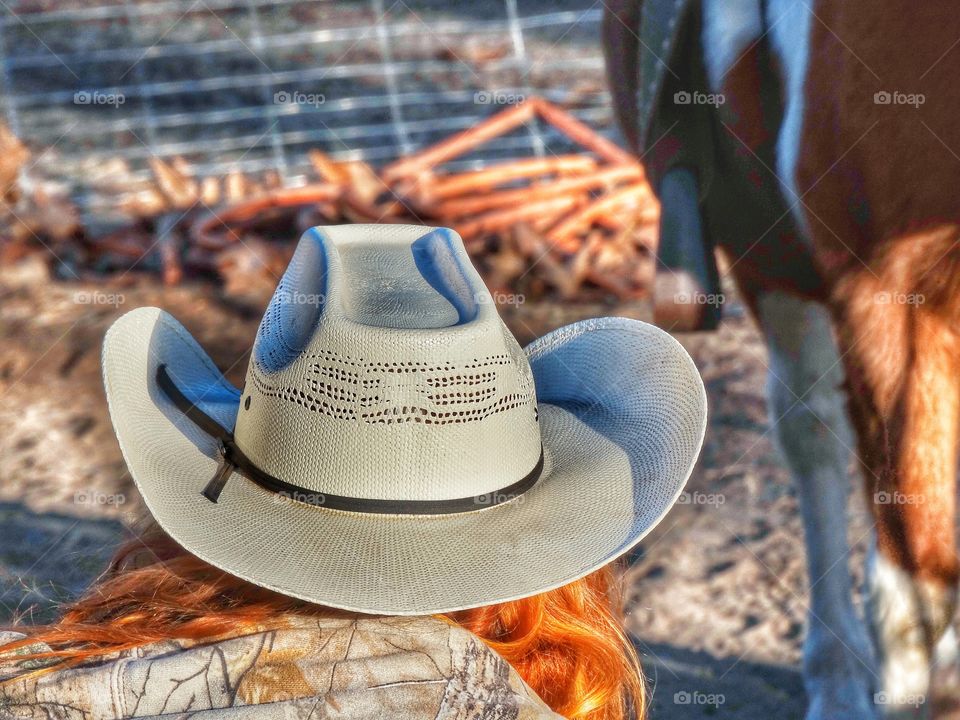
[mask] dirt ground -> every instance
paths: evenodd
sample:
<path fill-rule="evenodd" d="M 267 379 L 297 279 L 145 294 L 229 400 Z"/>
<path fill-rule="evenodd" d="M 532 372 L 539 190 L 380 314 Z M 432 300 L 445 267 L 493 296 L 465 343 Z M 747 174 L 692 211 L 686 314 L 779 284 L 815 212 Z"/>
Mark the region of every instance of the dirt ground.
<path fill-rule="evenodd" d="M 703 374 L 711 402 L 710 424 L 702 458 L 688 488 L 697 501 L 678 505 L 636 553 L 627 575 L 628 623 L 637 636 L 653 695 L 653 718 L 725 717 L 746 720 L 802 718 L 804 699 L 798 664 L 807 593 L 796 499 L 770 440 L 763 394 L 765 354 L 754 327 L 735 302 L 718 332 L 681 337 Z M 168 289 L 145 279 L 134 286 L 51 283 L 38 262 L 0 270 L 0 614 L 5 621 L 22 612 L 36 620 L 54 616 L 56 603 L 81 591 L 97 573 L 126 528 L 144 509 L 121 460 L 110 426 L 99 374 L 99 348 L 104 331 L 117 316 L 140 305 L 159 305 L 170 311 L 192 331 L 233 382 L 240 385 L 265 297 L 228 297 L 211 284 L 190 284 Z M 523 343 L 555 326 L 586 316 L 619 313 L 644 318 L 645 307 L 530 305 L 512 309 L 509 323 Z M 851 535 L 861 557 L 868 524 L 864 513 L 854 509 Z"/>

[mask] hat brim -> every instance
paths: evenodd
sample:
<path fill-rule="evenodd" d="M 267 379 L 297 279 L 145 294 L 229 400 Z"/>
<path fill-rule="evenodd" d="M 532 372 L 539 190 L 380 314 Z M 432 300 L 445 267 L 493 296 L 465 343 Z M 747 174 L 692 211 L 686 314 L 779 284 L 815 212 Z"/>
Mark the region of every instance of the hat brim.
<path fill-rule="evenodd" d="M 104 340 L 103 371 L 111 417 L 125 461 L 149 511 L 166 533 L 192 554 L 229 573 L 282 594 L 336 608 L 375 614 L 417 615 L 452 611 L 517 599 L 553 589 L 591 573 L 632 548 L 662 519 L 680 494 L 698 456 L 706 425 L 706 396 L 700 376 L 686 351 L 670 335 L 649 324 L 618 318 L 585 321 L 550 333 L 526 348 L 536 383 L 544 456 L 544 470 L 538 483 L 518 499 L 468 513 L 426 516 L 355 513 L 304 504 L 276 495 L 240 475 L 232 475 L 215 504 L 200 493 L 217 470 L 216 442 L 185 417 L 156 385 L 156 369 L 161 364 L 196 405 L 227 428 L 234 427 L 240 396 L 189 333 L 172 316 L 156 308 L 139 308 L 118 319 Z"/>

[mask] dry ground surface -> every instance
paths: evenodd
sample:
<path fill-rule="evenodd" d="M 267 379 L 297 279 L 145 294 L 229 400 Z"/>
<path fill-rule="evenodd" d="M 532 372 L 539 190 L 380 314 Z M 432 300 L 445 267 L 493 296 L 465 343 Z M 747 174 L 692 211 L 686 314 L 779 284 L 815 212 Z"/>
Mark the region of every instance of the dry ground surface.
<path fill-rule="evenodd" d="M 707 444 L 689 487 L 691 501 L 676 507 L 635 555 L 626 577 L 630 628 L 636 633 L 653 691 L 653 718 L 725 717 L 746 720 L 802 718 L 804 700 L 798 665 L 807 595 L 797 502 L 772 445 L 763 397 L 765 353 L 751 322 L 735 303 L 717 333 L 681 337 L 703 372 L 712 405 Z M 104 331 L 118 315 L 140 305 L 159 305 L 169 310 L 191 330 L 233 382 L 240 385 L 265 298 L 228 296 L 211 284 L 188 284 L 170 289 L 142 279 L 135 287 L 51 283 L 38 262 L 0 270 L 0 618 L 31 609 L 34 620 L 54 616 L 56 603 L 81 591 L 96 575 L 127 527 L 144 510 L 122 462 L 111 430 L 99 376 L 99 348 Z M 523 343 L 555 326 L 589 315 L 622 313 L 643 317 L 644 307 L 531 305 L 512 309 L 509 322 Z M 865 513 L 855 510 L 851 533 L 861 555 L 868 524 Z"/>

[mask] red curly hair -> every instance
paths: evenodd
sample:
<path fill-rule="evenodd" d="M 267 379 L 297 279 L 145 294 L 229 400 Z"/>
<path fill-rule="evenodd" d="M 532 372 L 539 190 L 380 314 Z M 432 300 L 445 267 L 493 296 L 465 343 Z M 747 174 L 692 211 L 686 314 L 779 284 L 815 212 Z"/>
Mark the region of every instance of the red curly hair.
<path fill-rule="evenodd" d="M 23 656 L 35 658 L 57 657 L 58 663 L 30 673 L 37 674 L 81 664 L 112 653 L 168 639 L 210 640 L 232 636 L 259 628 L 282 625 L 284 616 L 347 614 L 268 591 L 224 572 L 191 555 L 155 526 L 120 548 L 107 571 L 82 598 L 66 606 L 63 617 L 55 624 L 16 629 L 26 631 L 30 637 L 2 647 L 9 651 L 39 641 L 51 646 L 52 652 Z M 509 662 L 523 678 L 556 713 L 578 720 L 622 720 L 645 717 L 645 701 L 638 657 L 622 625 L 615 574 L 609 566 L 586 577 L 549 592 L 519 600 L 452 613 L 439 617 L 472 631 Z"/>

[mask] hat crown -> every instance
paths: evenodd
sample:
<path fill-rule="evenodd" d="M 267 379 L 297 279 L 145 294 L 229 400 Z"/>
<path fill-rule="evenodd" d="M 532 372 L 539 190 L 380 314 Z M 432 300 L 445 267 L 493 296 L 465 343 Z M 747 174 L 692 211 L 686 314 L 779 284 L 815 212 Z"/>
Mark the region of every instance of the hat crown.
<path fill-rule="evenodd" d="M 288 482 L 321 493 L 384 500 L 445 500 L 492 494 L 526 476 L 540 460 L 541 449 L 534 384 L 527 357 L 500 318 L 459 237 L 449 229 L 394 225 L 352 225 L 314 228 L 303 236 L 263 318 L 255 343 L 235 428 L 236 443 L 259 468 Z"/>

